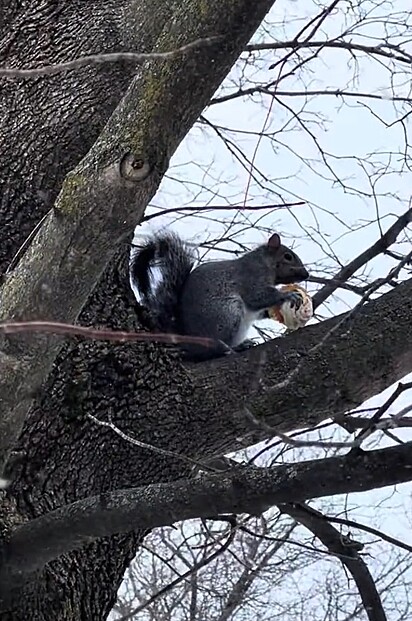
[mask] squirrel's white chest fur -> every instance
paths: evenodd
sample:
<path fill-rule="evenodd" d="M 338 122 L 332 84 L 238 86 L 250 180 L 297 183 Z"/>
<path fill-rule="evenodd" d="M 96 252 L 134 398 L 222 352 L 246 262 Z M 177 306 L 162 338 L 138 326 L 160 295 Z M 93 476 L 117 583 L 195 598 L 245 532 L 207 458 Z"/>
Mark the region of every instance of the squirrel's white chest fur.
<path fill-rule="evenodd" d="M 233 348 L 239 345 L 247 338 L 248 333 L 252 327 L 254 323 L 260 319 L 262 315 L 261 310 L 260 312 L 252 311 L 246 308 L 245 308 L 242 320 L 240 326 L 232 344 Z"/>

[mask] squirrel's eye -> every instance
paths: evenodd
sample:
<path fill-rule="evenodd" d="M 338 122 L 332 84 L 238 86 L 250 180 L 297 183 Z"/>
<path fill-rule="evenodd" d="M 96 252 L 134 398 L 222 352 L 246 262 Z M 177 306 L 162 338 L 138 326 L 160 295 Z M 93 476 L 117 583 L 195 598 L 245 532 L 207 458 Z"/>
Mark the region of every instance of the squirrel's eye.
<path fill-rule="evenodd" d="M 291 253 L 287 252 L 284 255 L 284 259 L 289 262 L 291 262 L 293 259 L 293 257 Z"/>

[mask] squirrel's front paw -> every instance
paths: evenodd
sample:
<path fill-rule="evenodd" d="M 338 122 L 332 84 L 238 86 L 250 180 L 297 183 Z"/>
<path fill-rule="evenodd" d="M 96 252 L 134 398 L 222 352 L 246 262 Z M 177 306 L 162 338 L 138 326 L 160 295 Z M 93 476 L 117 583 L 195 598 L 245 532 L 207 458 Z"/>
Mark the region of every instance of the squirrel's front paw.
<path fill-rule="evenodd" d="M 302 296 L 298 293 L 292 292 L 288 292 L 285 296 L 284 302 L 289 302 L 292 308 L 299 309 L 302 304 L 303 304 L 303 300 Z"/>
<path fill-rule="evenodd" d="M 255 346 L 256 344 L 253 340 L 249 339 L 247 339 L 232 349 L 237 353 L 245 351 Z"/>

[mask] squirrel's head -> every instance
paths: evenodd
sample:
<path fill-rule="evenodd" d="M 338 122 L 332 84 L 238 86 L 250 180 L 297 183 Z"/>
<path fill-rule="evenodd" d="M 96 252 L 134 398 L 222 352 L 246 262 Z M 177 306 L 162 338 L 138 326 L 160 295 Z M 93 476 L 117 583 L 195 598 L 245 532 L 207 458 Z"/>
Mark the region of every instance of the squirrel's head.
<path fill-rule="evenodd" d="M 280 236 L 275 232 L 269 239 L 265 247 L 268 258 L 276 273 L 276 284 L 288 284 L 303 281 L 309 278 L 309 273 L 296 253 L 286 246 L 282 245 Z"/>

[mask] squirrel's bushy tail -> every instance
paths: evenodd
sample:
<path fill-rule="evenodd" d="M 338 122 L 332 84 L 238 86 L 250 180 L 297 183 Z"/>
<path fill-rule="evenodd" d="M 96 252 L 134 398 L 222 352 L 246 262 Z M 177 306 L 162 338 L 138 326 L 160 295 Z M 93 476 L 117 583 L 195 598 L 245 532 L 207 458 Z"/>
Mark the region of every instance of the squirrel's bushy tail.
<path fill-rule="evenodd" d="M 182 288 L 195 262 L 188 246 L 175 233 L 160 233 L 154 235 L 133 255 L 130 265 L 130 270 L 132 282 L 137 288 L 141 297 L 141 303 L 149 309 L 159 329 L 169 331 L 178 331 L 178 302 Z M 160 281 L 153 289 L 153 268 L 158 268 L 160 277 Z"/>

